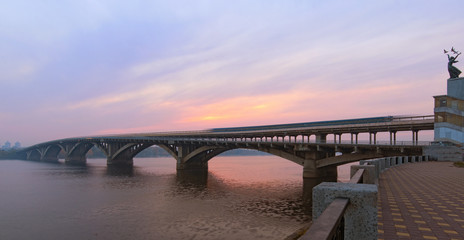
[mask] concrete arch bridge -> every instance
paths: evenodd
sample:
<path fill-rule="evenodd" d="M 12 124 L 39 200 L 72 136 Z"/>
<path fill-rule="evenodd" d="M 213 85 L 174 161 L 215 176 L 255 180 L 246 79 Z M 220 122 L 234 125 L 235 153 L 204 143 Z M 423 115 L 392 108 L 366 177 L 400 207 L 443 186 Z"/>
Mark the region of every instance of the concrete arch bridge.
<path fill-rule="evenodd" d="M 86 164 L 86 153 L 94 146 L 98 147 L 107 157 L 107 165 L 122 166 L 132 166 L 134 157 L 143 150 L 154 145 L 161 147 L 177 160 L 177 170 L 200 169 L 207 169 L 209 160 L 226 151 L 237 149 L 251 149 L 272 154 L 291 161 L 303 167 L 303 179 L 317 184 L 323 181 L 336 181 L 336 167 L 342 164 L 365 159 L 390 156 L 415 155 L 422 155 L 423 147 L 418 138 L 418 132 L 424 130 L 433 130 L 433 116 L 395 117 L 380 117 L 275 125 L 228 128 L 219 128 L 200 131 L 155 133 L 71 138 L 56 140 L 42 143 L 23 149 L 25 159 L 34 161 L 57 162 L 60 151 L 65 153 L 65 163 L 72 164 Z M 396 134 L 399 130 L 412 132 L 412 141 L 407 143 L 400 143 L 396 141 Z M 390 142 L 380 143 L 375 139 L 378 132 L 390 132 Z M 369 133 L 369 142 L 358 142 L 359 133 Z M 345 142 L 341 140 L 342 134 L 351 134 L 351 141 Z M 333 142 L 327 141 L 327 135 L 333 135 Z"/>

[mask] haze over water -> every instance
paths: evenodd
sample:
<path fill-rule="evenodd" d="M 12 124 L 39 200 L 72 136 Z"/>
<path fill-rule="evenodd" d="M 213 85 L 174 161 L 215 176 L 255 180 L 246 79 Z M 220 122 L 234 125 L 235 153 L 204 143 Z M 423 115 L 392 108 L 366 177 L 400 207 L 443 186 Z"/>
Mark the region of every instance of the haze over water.
<path fill-rule="evenodd" d="M 86 167 L 69 166 L 64 164 L 52 164 L 10 160 L 0 161 L 0 190 L 2 194 L 0 201 L 0 239 L 282 239 L 307 223 L 310 217 L 302 202 L 302 167 L 286 160 L 272 156 L 232 157 L 219 156 L 210 161 L 208 174 L 204 177 L 198 176 L 194 177 L 176 173 L 175 162 L 172 158 L 139 158 L 134 160 L 134 170 L 120 171 L 107 168 L 105 159 L 89 159 Z"/>

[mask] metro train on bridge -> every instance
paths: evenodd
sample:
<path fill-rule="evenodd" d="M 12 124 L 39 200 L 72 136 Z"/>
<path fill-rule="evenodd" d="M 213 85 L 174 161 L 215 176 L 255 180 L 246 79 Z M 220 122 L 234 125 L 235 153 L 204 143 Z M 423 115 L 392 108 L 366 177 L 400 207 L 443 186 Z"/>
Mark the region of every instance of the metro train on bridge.
<path fill-rule="evenodd" d="M 269 130 L 290 129 L 305 128 L 314 127 L 333 126 L 338 125 L 363 124 L 376 123 L 391 122 L 396 118 L 392 116 L 385 116 L 383 117 L 375 117 L 367 118 L 349 119 L 341 120 L 321 121 L 300 123 L 286 124 L 269 125 L 255 126 L 239 127 L 219 128 L 215 128 L 209 130 L 215 132 L 230 132 L 253 131 L 264 131 Z"/>

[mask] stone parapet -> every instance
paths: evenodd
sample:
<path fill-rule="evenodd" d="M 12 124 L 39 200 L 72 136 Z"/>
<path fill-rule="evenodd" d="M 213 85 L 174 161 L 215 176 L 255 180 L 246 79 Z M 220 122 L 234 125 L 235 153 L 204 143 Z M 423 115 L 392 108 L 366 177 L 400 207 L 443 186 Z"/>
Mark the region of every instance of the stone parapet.
<path fill-rule="evenodd" d="M 317 219 L 332 201 L 336 198 L 345 198 L 349 199 L 349 204 L 345 212 L 344 219 L 345 217 L 344 239 L 350 239 L 354 240 L 365 239 L 377 239 L 377 197 L 378 189 L 376 185 L 372 184 L 354 184 L 342 183 L 324 182 L 313 188 L 313 220 Z"/>
<path fill-rule="evenodd" d="M 366 184 L 374 184 L 376 183 L 375 166 L 371 165 L 351 165 L 350 170 L 350 177 L 353 177 L 356 172 L 360 169 L 364 169 L 365 170 L 363 176 L 363 183 Z"/>

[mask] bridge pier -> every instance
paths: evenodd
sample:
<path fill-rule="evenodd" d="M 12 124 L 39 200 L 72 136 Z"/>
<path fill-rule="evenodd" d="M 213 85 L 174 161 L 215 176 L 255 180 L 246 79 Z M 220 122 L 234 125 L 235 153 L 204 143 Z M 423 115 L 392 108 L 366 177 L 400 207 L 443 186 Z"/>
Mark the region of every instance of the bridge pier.
<path fill-rule="evenodd" d="M 323 182 L 337 182 L 337 167 L 336 165 L 317 168 L 316 164 L 316 160 L 322 159 L 326 157 L 326 154 L 322 152 L 314 152 L 314 159 L 304 160 L 303 171 L 303 200 L 308 203 L 312 203 L 312 189 L 319 184 Z"/>
<path fill-rule="evenodd" d="M 84 155 L 67 155 L 65 158 L 65 164 L 74 165 L 86 165 L 86 156 Z"/>
<path fill-rule="evenodd" d="M 65 156 L 65 162 L 66 164 L 75 165 L 86 165 L 86 155 L 87 153 L 94 145 L 90 143 L 77 143 L 75 144 L 63 144 L 63 147 L 66 155 Z"/>
<path fill-rule="evenodd" d="M 144 142 L 139 143 L 135 142 L 115 141 L 114 142 L 104 143 L 100 143 L 95 144 L 99 147 L 99 149 L 103 151 L 107 157 L 107 166 L 124 167 L 133 167 L 133 158 L 140 152 L 148 147 L 152 145 L 152 144 Z"/>
<path fill-rule="evenodd" d="M 199 189 L 203 189 L 206 188 L 207 184 L 208 176 L 208 171 L 203 169 L 197 170 L 199 169 L 195 170 L 177 170 L 176 175 L 176 179 L 179 184 L 187 186 L 192 187 L 192 186 Z"/>
<path fill-rule="evenodd" d="M 178 171 L 181 170 L 208 170 L 208 162 L 206 161 L 200 161 L 184 162 L 183 161 L 178 159 L 176 164 L 176 168 Z"/>
<path fill-rule="evenodd" d="M 111 157 L 107 157 L 107 164 L 108 166 L 123 167 L 132 167 L 133 165 L 133 159 L 132 157 L 126 158 L 128 157 L 118 157 L 114 158 L 110 156 Z"/>
<path fill-rule="evenodd" d="M 189 170 L 208 171 L 208 161 L 214 157 L 225 151 L 229 150 L 229 148 L 222 146 L 217 145 L 209 146 L 193 145 L 189 145 L 181 144 L 183 145 L 164 146 L 163 148 L 167 150 L 177 161 L 176 166 L 176 170 Z"/>

